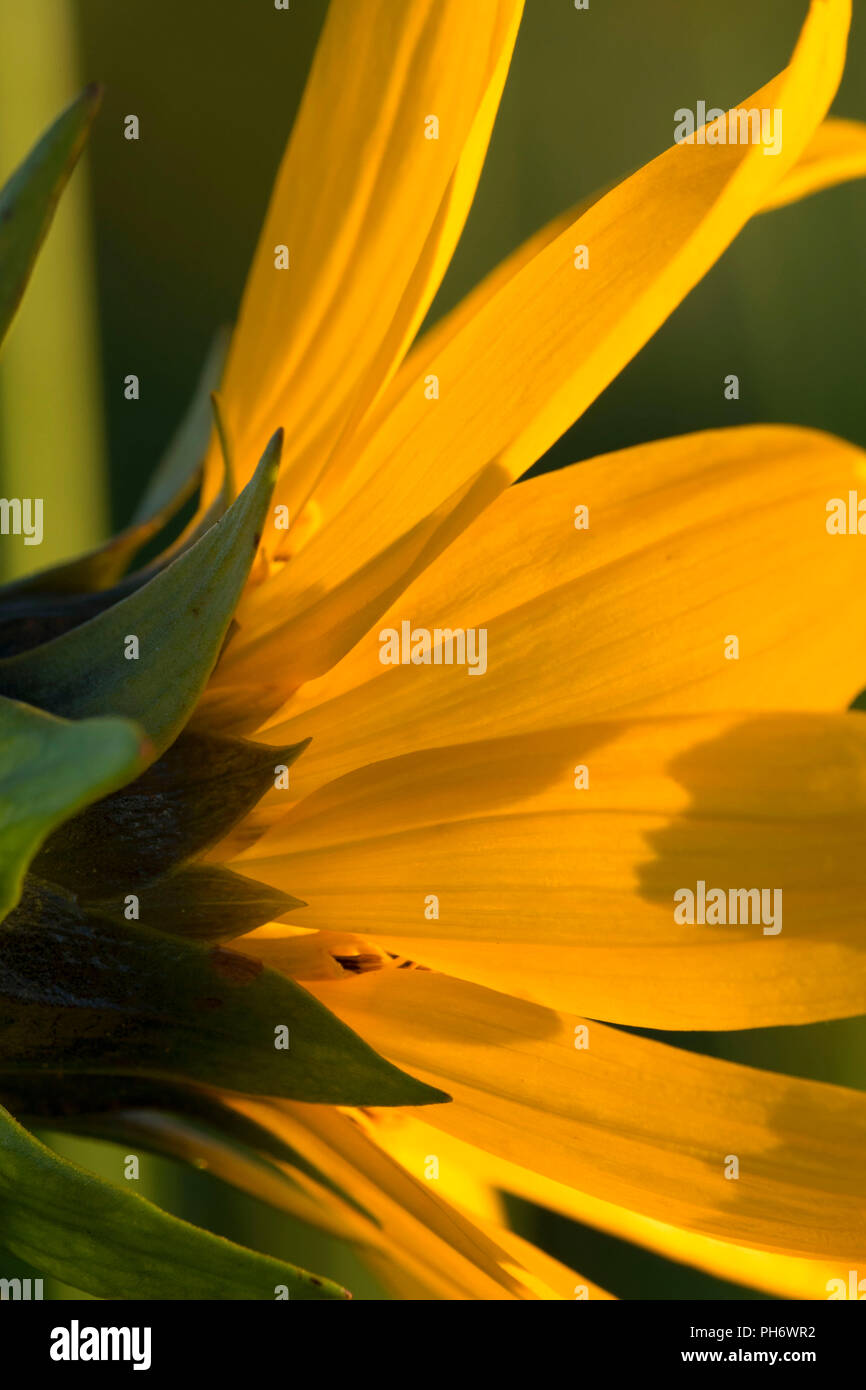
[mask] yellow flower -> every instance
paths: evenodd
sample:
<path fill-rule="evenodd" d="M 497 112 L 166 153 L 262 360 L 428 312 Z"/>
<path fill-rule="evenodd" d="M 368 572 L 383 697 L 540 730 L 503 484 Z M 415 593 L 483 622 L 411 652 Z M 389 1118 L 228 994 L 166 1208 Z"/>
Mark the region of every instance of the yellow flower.
<path fill-rule="evenodd" d="M 198 732 L 240 734 L 277 747 L 313 740 L 279 783 L 207 859 L 303 899 L 306 905 L 235 943 L 303 985 L 390 1061 L 454 1099 L 412 1110 L 355 1110 L 227 1094 L 228 1104 L 288 1142 L 296 1156 L 254 1165 L 229 1144 L 142 1109 L 126 1125 L 356 1245 L 397 1297 L 442 1299 L 605 1298 L 612 1296 L 509 1231 L 500 1193 L 514 1193 L 704 1271 L 782 1296 L 817 1298 L 866 1258 L 862 1165 L 866 1101 L 854 1091 L 729 1063 L 623 1030 L 727 1030 L 812 1023 L 866 1012 L 861 843 L 866 805 L 866 724 L 848 706 L 864 683 L 863 550 L 827 527 L 827 504 L 866 483 L 866 454 L 827 434 L 780 426 L 713 431 L 624 450 L 513 486 L 640 350 L 752 216 L 866 171 L 866 127 L 825 118 L 842 74 L 851 0 L 813 0 L 790 66 L 741 106 L 782 113 L 784 138 L 771 158 L 760 143 L 686 141 L 540 231 L 429 332 L 417 336 L 462 231 L 484 159 L 522 13 L 519 0 L 334 0 L 262 232 L 221 388 L 231 492 L 240 492 L 276 429 L 286 437 L 272 512 L 227 644 L 195 716 Z M 674 911 L 684 891 L 704 901 L 717 885 L 749 908 L 730 921 Z M 214 441 L 206 461 L 201 516 L 223 489 L 223 449 Z"/>
<path fill-rule="evenodd" d="M 313 737 L 284 791 L 274 791 L 215 858 L 308 901 L 308 907 L 245 938 L 242 945 L 299 980 L 389 1059 L 453 1095 L 453 1103 L 410 1113 L 353 1114 L 297 1104 L 237 1101 L 351 1190 L 378 1225 L 316 1187 L 284 1203 L 357 1241 L 400 1296 L 450 1298 L 606 1296 L 505 1230 L 494 1189 L 513 1191 L 705 1270 L 785 1296 L 824 1297 L 826 1280 L 866 1259 L 859 1157 L 866 1139 L 866 1102 L 857 1093 L 735 1065 L 620 1032 L 611 1023 L 667 1029 L 732 1029 L 840 1018 L 866 1010 L 859 845 L 866 802 L 866 730 L 847 706 L 864 682 L 863 551 L 826 529 L 826 503 L 866 481 L 862 452 L 825 434 L 785 427 L 728 429 L 638 447 L 509 487 L 590 404 L 695 285 L 751 216 L 866 169 L 866 132 L 853 122 L 823 121 L 841 76 L 850 7 L 844 0 L 814 0 L 790 66 L 742 105 L 784 112 L 782 153 L 769 159 L 759 145 L 683 143 L 536 236 L 420 341 L 413 342 L 461 231 L 480 170 L 520 18 L 517 0 L 418 0 L 405 4 L 333 0 L 303 105 L 272 195 L 222 390 L 239 488 L 278 425 L 287 437 L 275 504 L 289 507 L 290 531 L 269 527 L 232 636 L 198 715 L 201 724 L 282 744 Z M 695 883 L 784 887 L 784 929 L 677 924 L 673 893 Z M 382 664 L 380 633 L 412 629 L 486 629 L 488 664 L 483 680 L 454 665 Z M 220 486 L 219 453 L 212 451 L 204 506 Z"/>

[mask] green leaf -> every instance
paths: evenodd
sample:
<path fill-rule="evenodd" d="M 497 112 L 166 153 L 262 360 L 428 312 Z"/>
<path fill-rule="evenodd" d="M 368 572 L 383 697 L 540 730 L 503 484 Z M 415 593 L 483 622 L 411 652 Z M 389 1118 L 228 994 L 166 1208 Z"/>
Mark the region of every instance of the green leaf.
<path fill-rule="evenodd" d="M 274 1300 L 277 1286 L 287 1286 L 291 1300 L 348 1298 L 346 1290 L 283 1262 L 244 1248 L 170 1215 L 134 1193 L 115 1188 L 49 1150 L 0 1107 L 0 1245 L 43 1272 L 105 1299 Z"/>
<path fill-rule="evenodd" d="M 216 660 L 257 549 L 263 521 L 277 474 L 283 431 L 278 431 L 269 443 L 254 475 L 224 517 L 199 541 L 141 589 L 89 621 L 40 647 L 0 661 L 0 692 L 68 717 L 110 714 L 133 718 L 143 726 L 151 742 L 151 762 L 175 740 L 196 705 Z M 125 659 L 126 642 L 131 635 L 138 639 L 139 659 Z"/>
<path fill-rule="evenodd" d="M 90 900 L 131 892 L 218 843 L 256 804 L 267 789 L 273 786 L 276 766 L 290 766 L 309 742 L 283 748 L 185 730 L 156 763 L 131 785 L 93 805 L 58 829 L 46 842 L 33 865 L 35 874 Z"/>
<path fill-rule="evenodd" d="M 217 865 L 191 865 L 135 888 L 139 901 L 139 922 L 144 926 L 189 939 L 207 942 L 230 941 L 299 907 L 307 906 L 304 901 Z M 123 924 L 125 920 L 125 897 L 116 900 L 86 899 L 86 906 L 91 913 Z"/>
<path fill-rule="evenodd" d="M 21 300 L 40 247 L 51 223 L 60 195 L 80 155 L 101 100 L 101 90 L 95 85 L 89 87 L 48 129 L 26 159 L 0 191 L 0 343 L 4 338 Z"/>
<path fill-rule="evenodd" d="M 446 1095 L 411 1078 L 383 1059 L 299 985 L 249 957 L 217 947 L 208 948 L 127 922 L 122 925 L 86 915 L 75 900 L 30 877 L 21 902 L 0 929 L 0 1075 L 57 1071 L 127 1075 L 193 1081 L 220 1089 L 341 1105 L 418 1105 L 446 1100 Z M 289 1028 L 289 1049 L 276 1048 L 277 1028 Z"/>
<path fill-rule="evenodd" d="M 143 762 L 141 733 L 132 724 L 120 719 L 94 719 L 72 724 L 30 707 L 0 697 L 0 918 L 13 908 L 21 893 L 24 874 L 29 862 L 51 830 L 85 804 L 109 792 L 136 775 Z"/>

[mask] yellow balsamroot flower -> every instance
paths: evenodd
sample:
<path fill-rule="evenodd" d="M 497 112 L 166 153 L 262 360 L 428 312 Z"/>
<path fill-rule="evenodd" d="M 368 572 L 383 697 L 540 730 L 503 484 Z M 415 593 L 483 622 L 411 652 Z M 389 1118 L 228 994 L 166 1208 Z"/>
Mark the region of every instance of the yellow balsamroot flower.
<path fill-rule="evenodd" d="M 429 332 L 417 337 L 471 207 L 521 17 L 520 0 L 332 0 L 311 77 L 269 207 L 221 385 L 221 432 L 207 453 L 199 519 L 210 517 L 226 484 L 238 496 L 275 431 L 283 430 L 282 459 L 248 582 L 186 740 L 250 740 L 270 751 L 269 790 L 196 858 L 198 872 L 231 870 L 273 896 L 252 922 L 234 917 L 232 948 L 293 980 L 403 1073 L 434 1089 L 417 1104 L 323 1104 L 195 1076 L 247 1137 L 205 1135 L 173 1096 L 114 1113 L 115 1130 L 200 1164 L 355 1245 L 397 1297 L 415 1299 L 607 1298 L 606 1292 L 509 1232 L 499 1193 L 520 1195 L 701 1270 L 782 1296 L 816 1298 L 866 1260 L 863 1171 L 866 1101 L 857 1092 L 717 1060 L 612 1027 L 721 1030 L 812 1023 L 866 1012 L 860 843 L 866 810 L 866 723 L 848 707 L 864 683 L 866 552 L 828 525 L 828 504 L 866 485 L 866 454 L 833 436 L 781 426 L 716 431 L 645 445 L 513 485 L 635 355 L 754 215 L 866 170 L 866 129 L 826 118 L 843 70 L 850 3 L 813 0 L 789 66 L 741 106 L 782 113 L 784 139 L 770 158 L 761 144 L 689 139 L 540 232 Z"/>

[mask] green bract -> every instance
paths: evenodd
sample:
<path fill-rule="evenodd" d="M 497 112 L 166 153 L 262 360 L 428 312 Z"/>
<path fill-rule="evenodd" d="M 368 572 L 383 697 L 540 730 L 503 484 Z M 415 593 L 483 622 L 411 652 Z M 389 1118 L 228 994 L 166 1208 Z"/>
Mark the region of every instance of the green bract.
<path fill-rule="evenodd" d="M 125 720 L 97 718 L 71 723 L 22 704 L 0 698 L 0 918 L 6 915 L 19 899 L 26 867 L 52 828 L 82 807 L 128 780 L 142 767 L 142 736 L 135 726 Z"/>
<path fill-rule="evenodd" d="M 50 225 L 58 200 L 82 150 L 101 99 L 100 88 L 92 85 L 57 120 L 43 136 L 26 160 L 0 191 L 0 344 L 5 336 L 23 295 L 40 246 Z"/>
<path fill-rule="evenodd" d="M 43 645 L 0 661 L 0 694 L 29 700 L 52 712 L 78 718 L 100 714 L 121 715 L 139 720 L 149 737 L 151 762 L 175 740 L 192 712 L 214 666 L 253 560 L 277 471 L 282 440 L 280 432 L 270 442 L 252 479 L 223 518 L 189 549 L 142 588 L 84 624 Z"/>
<path fill-rule="evenodd" d="M 263 1153 L 262 1132 L 219 1098 L 225 1092 L 349 1106 L 423 1105 L 449 1099 L 388 1063 L 297 983 L 222 945 L 303 904 L 291 896 L 201 859 L 240 824 L 306 746 L 272 747 L 186 728 L 225 642 L 260 540 L 280 459 L 282 432 L 273 436 L 252 479 L 229 507 L 220 497 L 142 569 L 123 575 L 139 549 L 165 526 L 195 490 L 211 429 L 208 397 L 217 382 L 225 347 L 220 340 L 208 360 L 193 405 L 127 529 L 95 551 L 0 589 L 0 978 L 0 1245 L 44 1272 L 105 1298 L 345 1298 L 339 1286 L 199 1230 L 59 1158 L 24 1129 L 14 1116 L 120 1140 L 196 1161 L 197 1146 L 230 1156 L 229 1169 L 266 1163 L 272 1191 L 292 1181 L 289 1170 L 330 1182 L 293 1151 Z M 63 185 L 81 149 L 99 99 L 90 89 L 52 127 L 0 195 L 0 338 L 11 321 Z M 227 441 L 217 410 L 217 425 L 231 478 Z"/>
<path fill-rule="evenodd" d="M 291 1299 L 341 1299 L 349 1296 L 342 1287 L 285 1263 L 244 1248 L 169 1215 L 136 1194 L 114 1188 L 48 1150 L 0 1107 L 0 1244 L 37 1267 L 76 1285 L 86 1281 L 89 1291 L 106 1298 L 273 1300 L 283 1288 Z"/>

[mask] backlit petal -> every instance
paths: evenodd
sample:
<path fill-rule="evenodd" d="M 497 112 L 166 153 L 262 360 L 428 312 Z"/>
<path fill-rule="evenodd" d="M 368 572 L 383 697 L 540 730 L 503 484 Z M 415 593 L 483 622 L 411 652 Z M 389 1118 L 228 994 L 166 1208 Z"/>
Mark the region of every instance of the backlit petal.
<path fill-rule="evenodd" d="M 849 180 L 866 176 L 866 122 L 830 118 L 823 122 L 814 135 L 797 163 L 771 193 L 765 204 L 767 210 L 789 204 L 821 190 Z"/>
<path fill-rule="evenodd" d="M 280 574 L 251 594 L 238 616 L 240 628 L 218 679 L 243 684 L 265 653 L 279 650 L 286 691 L 326 671 L 358 640 L 400 591 L 505 487 L 535 461 L 604 389 L 712 265 L 799 157 L 823 118 L 842 74 L 851 0 L 814 0 L 790 66 L 745 104 L 784 112 L 782 150 L 772 156 L 759 144 L 677 144 L 598 201 L 530 261 L 427 361 L 413 357 L 411 372 L 398 374 L 360 437 L 344 441 L 351 469 L 337 456 L 331 467 L 346 475 L 333 512 Z M 590 269 L 575 269 L 575 245 L 589 247 Z M 439 399 L 430 398 L 426 387 L 433 376 L 439 382 Z"/>
<path fill-rule="evenodd" d="M 286 426 L 287 447 L 279 500 L 295 506 L 355 411 L 364 408 L 385 384 L 436 291 L 468 212 L 503 87 L 521 13 L 523 0 L 420 0 L 332 0 L 310 77 L 260 237 L 226 371 L 223 393 L 230 436 L 234 439 L 238 489 L 255 464 L 257 440 L 268 437 L 273 419 Z M 275 250 L 287 247 L 289 268 L 276 268 Z M 437 138 L 429 138 L 431 117 L 438 121 Z"/>
<path fill-rule="evenodd" d="M 590 1023 L 587 1048 L 577 1050 L 574 1032 L 584 1021 L 431 973 L 390 970 L 309 988 L 386 1055 L 454 1095 L 454 1103 L 425 1110 L 425 1122 L 516 1163 L 617 1205 L 713 1238 L 790 1255 L 838 1259 L 844 1271 L 866 1258 L 866 1182 L 861 1157 L 866 1139 L 866 1095 L 720 1061 Z M 733 1157 L 739 1162 L 739 1179 L 725 1178 Z"/>
<path fill-rule="evenodd" d="M 645 445 L 549 474 L 510 489 L 423 575 L 330 675 L 303 688 L 265 737 L 290 744 L 312 735 L 313 742 L 292 770 L 292 792 L 270 794 L 295 799 L 355 767 L 409 751 L 647 711 L 689 714 L 709 710 L 844 708 L 866 682 L 866 542 L 855 534 L 829 534 L 827 502 L 840 498 L 847 513 L 849 492 L 866 485 L 866 456 L 853 446 L 814 432 L 772 427 L 716 431 Z M 467 666 L 382 665 L 380 633 L 405 622 L 416 628 L 486 629 L 487 670 L 471 676 Z M 588 507 L 589 529 L 575 530 L 575 506 Z"/>
<path fill-rule="evenodd" d="M 816 1021 L 866 1012 L 866 862 L 859 850 L 866 835 L 866 715 L 773 715 L 599 723 L 415 754 L 361 769 L 313 794 L 268 831 L 239 864 L 243 872 L 298 894 L 309 905 L 293 915 L 293 926 L 367 935 L 394 951 L 465 978 L 555 1007 L 627 1024 L 661 1028 L 741 1028 Z M 725 896 L 719 922 L 697 906 L 698 883 Z M 690 922 L 678 908 L 680 889 L 694 896 Z M 731 890 L 757 890 L 752 896 L 730 897 Z M 587 786 L 574 786 L 582 768 Z"/>

